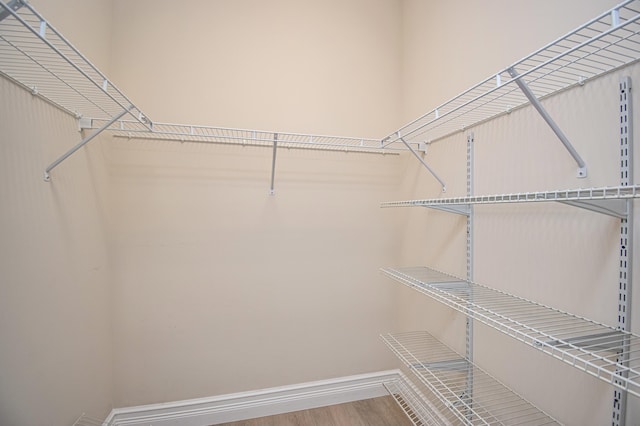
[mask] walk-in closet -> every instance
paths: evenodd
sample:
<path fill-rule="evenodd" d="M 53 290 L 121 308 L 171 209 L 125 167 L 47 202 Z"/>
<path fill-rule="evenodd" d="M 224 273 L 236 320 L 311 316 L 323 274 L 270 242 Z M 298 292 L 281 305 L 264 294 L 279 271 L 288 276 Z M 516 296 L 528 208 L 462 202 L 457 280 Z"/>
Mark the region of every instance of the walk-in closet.
<path fill-rule="evenodd" d="M 342 423 L 384 424 L 384 413 L 402 414 L 413 425 L 640 425 L 640 274 L 633 271 L 640 261 L 638 158 L 640 86 L 640 0 L 537 1 L 351 0 L 132 0 L 0 0 L 0 426 L 199 426 L 260 420 L 302 423 L 332 415 Z"/>

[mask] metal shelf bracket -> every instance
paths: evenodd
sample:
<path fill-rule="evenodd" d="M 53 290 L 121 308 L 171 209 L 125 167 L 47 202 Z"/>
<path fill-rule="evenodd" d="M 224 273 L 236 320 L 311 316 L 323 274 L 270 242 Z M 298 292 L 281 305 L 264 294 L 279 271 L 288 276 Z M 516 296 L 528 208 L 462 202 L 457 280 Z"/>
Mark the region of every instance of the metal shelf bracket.
<path fill-rule="evenodd" d="M 22 0 L 12 0 L 7 3 L 7 7 L 15 12 L 16 11 L 24 5 L 24 1 Z M 0 10 L 0 21 L 4 20 L 6 18 L 12 14 L 8 11 L 10 10 L 4 9 L 6 10 Z"/>
<path fill-rule="evenodd" d="M 398 133 L 397 135 L 399 139 L 410 151 L 421 163 L 434 177 L 442 186 L 442 192 L 446 192 L 446 186 L 444 182 L 433 170 L 411 145 Z"/>
<path fill-rule="evenodd" d="M 53 169 L 101 133 L 118 120 L 126 114 L 130 112 L 135 106 L 131 105 L 119 114 L 115 116 L 100 128 L 96 130 L 88 136 L 82 139 L 78 144 L 73 147 L 52 163 L 47 167 L 44 173 L 44 179 L 47 183 L 51 180 L 50 173 Z"/>
<path fill-rule="evenodd" d="M 471 210 L 469 205 L 426 205 L 422 207 L 430 208 L 443 211 L 468 217 L 470 214 L 470 210 Z"/>
<path fill-rule="evenodd" d="M 626 219 L 628 216 L 628 205 L 627 200 L 617 199 L 608 199 L 604 200 L 592 200 L 570 201 L 560 201 L 561 203 L 585 209 L 595 212 L 615 217 L 622 219 Z"/>
<path fill-rule="evenodd" d="M 559 127 L 544 108 L 523 79 L 519 77 L 519 73 L 512 67 L 507 70 L 509 74 L 513 79 L 525 96 L 560 140 L 578 165 L 577 176 L 579 178 L 585 178 L 587 175 L 587 169 L 586 164 Z"/>
<path fill-rule="evenodd" d="M 270 195 L 275 195 L 275 190 L 274 186 L 275 178 L 275 171 L 276 159 L 277 151 L 278 137 L 278 133 L 273 134 L 273 146 L 272 165 L 269 196 Z"/>

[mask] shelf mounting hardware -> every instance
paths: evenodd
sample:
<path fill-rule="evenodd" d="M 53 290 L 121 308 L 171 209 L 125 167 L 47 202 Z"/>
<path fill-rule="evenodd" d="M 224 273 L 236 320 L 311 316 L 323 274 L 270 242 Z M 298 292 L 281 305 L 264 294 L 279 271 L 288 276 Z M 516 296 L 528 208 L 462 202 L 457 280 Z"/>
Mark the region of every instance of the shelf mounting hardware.
<path fill-rule="evenodd" d="M 272 165 L 271 176 L 270 185 L 270 189 L 269 194 L 271 195 L 275 195 L 274 183 L 275 179 L 275 168 L 277 151 L 278 137 L 278 133 L 274 133 L 273 138 L 273 146 Z"/>
<path fill-rule="evenodd" d="M 444 182 L 431 168 L 424 160 L 408 142 L 406 142 L 404 138 L 398 132 L 397 134 L 398 138 L 410 151 L 422 164 L 434 177 L 442 186 L 442 192 L 446 192 L 446 186 Z"/>
<path fill-rule="evenodd" d="M 513 79 L 525 96 L 560 140 L 570 154 L 576 162 L 578 166 L 577 175 L 578 178 L 585 178 L 587 175 L 587 169 L 586 164 L 577 152 L 568 139 L 546 110 L 542 105 L 526 83 L 519 75 L 513 66 L 512 67 L 507 70 L 509 74 Z"/>
<path fill-rule="evenodd" d="M 626 204 L 628 215 L 620 220 L 619 247 L 619 267 L 617 329 L 623 332 L 628 332 L 631 328 L 632 266 L 633 228 L 633 200 L 623 200 Z M 633 184 L 633 137 L 631 91 L 631 77 L 625 76 L 619 81 L 620 119 L 620 186 L 627 187 Z M 626 340 L 617 353 L 617 366 L 614 378 L 614 384 L 622 386 L 629 377 L 629 371 L 623 367 L 629 364 L 632 350 L 629 340 Z M 612 426 L 622 426 L 626 423 L 627 393 L 623 388 L 614 388 Z M 614 16 L 613 25 L 619 25 Z"/>
<path fill-rule="evenodd" d="M 101 133 L 118 120 L 126 114 L 130 112 L 135 106 L 131 105 L 119 114 L 115 116 L 100 128 L 96 130 L 88 136 L 82 139 L 78 144 L 73 147 L 52 163 L 47 167 L 44 173 L 44 179 L 47 183 L 51 180 L 50 173 L 53 169 Z"/>
<path fill-rule="evenodd" d="M 22 0 L 12 0 L 7 3 L 7 7 L 15 12 L 16 11 L 24 5 L 24 1 Z M 0 21 L 4 20 L 6 18 L 12 14 L 7 10 L 7 9 L 1 8 L 5 10 L 0 10 Z"/>

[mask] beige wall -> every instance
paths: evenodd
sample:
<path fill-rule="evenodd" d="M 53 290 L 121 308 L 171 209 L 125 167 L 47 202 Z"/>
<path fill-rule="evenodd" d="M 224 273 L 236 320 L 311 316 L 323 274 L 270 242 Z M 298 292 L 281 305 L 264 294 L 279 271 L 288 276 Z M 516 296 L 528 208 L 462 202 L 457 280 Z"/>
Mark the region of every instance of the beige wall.
<path fill-rule="evenodd" d="M 111 409 L 112 393 L 112 337 L 110 303 L 110 275 L 103 223 L 104 208 L 98 196 L 104 190 L 105 176 L 100 142 L 70 158 L 52 173 L 53 181 L 45 183 L 43 173 L 48 164 L 79 140 L 76 120 L 0 77 L 0 199 L 0 268 L 2 272 L 0 298 L 0 424 L 9 426 L 34 425 L 70 425 L 84 412 L 97 417 L 106 416 Z"/>
<path fill-rule="evenodd" d="M 101 138 L 66 161 L 52 173 L 53 181 L 43 182 L 43 170 L 60 155 L 80 140 L 76 120 L 0 77 L 0 243 L 0 342 L 0 425 L 70 425 L 83 413 L 104 418 L 112 408 L 113 375 L 112 366 L 111 282 L 105 233 L 107 181 Z M 111 1 L 65 1 L 34 0 L 30 3 L 103 70 L 108 67 Z"/>
<path fill-rule="evenodd" d="M 306 1 L 286 0 L 261 1 L 257 0 L 196 0 L 180 6 L 170 1 L 139 0 L 134 2 L 117 0 L 114 4 L 113 50 L 112 67 L 114 79 L 149 116 L 158 121 L 311 133 L 378 137 L 393 128 L 399 117 L 399 93 L 401 57 L 400 2 L 393 0 Z"/>
<path fill-rule="evenodd" d="M 397 192 L 406 157 L 279 149 L 276 172 L 276 196 L 268 196 L 271 161 L 271 149 L 213 146 L 119 139 L 112 146 L 113 230 L 116 406 L 124 406 L 214 395 L 387 369 L 395 365 L 377 335 L 390 328 L 395 316 L 394 287 L 380 276 L 377 269 L 396 254 L 394 220 L 383 220 L 377 204 Z M 400 4 L 395 1 L 242 1 L 197 1 L 179 9 L 172 1 L 115 2 L 112 71 L 117 83 L 153 120 L 375 137 L 397 124 L 399 114 Z"/>
<path fill-rule="evenodd" d="M 479 206 L 475 208 L 475 281 L 573 313 L 614 325 L 616 320 L 618 231 L 619 221 L 575 208 L 549 205 Z M 461 17 L 449 2 L 405 1 L 404 14 L 405 51 L 403 85 L 405 119 L 429 109 L 512 62 L 614 4 L 610 2 L 467 2 L 466 15 Z M 475 138 L 475 194 L 490 194 L 618 184 L 618 82 L 620 72 L 546 101 L 545 105 L 589 166 L 589 178 L 577 180 L 575 163 L 539 117 L 531 109 L 519 110 L 494 122 L 472 128 Z M 610 421 L 613 393 L 611 387 L 478 324 L 475 329 L 475 361 L 555 417 L 568 424 L 604 424 Z M 441 212 L 418 209 L 387 213 L 404 219 L 403 265 L 426 264 L 464 277 L 465 273 L 465 219 Z M 405 187 L 412 190 L 411 199 L 465 195 L 466 133 L 461 133 L 431 145 L 426 159 L 447 184 L 447 193 L 443 195 L 437 182 L 416 161 L 406 170 Z M 401 325 L 405 329 L 425 328 L 464 352 L 464 318 L 426 298 L 417 299 L 414 291 L 402 289 Z M 630 397 L 629 419 L 632 424 L 638 415 L 636 398 Z M 640 77 L 639 67 L 626 71 L 636 82 Z M 633 103 L 640 101 L 636 92 Z"/>
<path fill-rule="evenodd" d="M 271 157 L 269 149 L 195 145 L 166 142 L 117 140 L 112 153 L 114 206 L 113 219 L 119 225 L 113 237 L 116 347 L 115 358 L 116 405 L 123 406 L 205 396 L 311 381 L 392 368 L 394 363 L 377 338 L 380 331 L 391 328 L 395 316 L 394 287 L 380 276 L 377 267 L 395 256 L 394 220 L 383 218 L 376 204 L 394 193 L 405 163 L 404 157 L 282 150 L 277 157 L 276 196 L 267 195 Z"/>

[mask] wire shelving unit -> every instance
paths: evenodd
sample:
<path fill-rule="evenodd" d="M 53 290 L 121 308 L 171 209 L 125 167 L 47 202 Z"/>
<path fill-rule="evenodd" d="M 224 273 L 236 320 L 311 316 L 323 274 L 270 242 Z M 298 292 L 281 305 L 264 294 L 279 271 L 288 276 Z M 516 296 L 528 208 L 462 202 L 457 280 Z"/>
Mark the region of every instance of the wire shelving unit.
<path fill-rule="evenodd" d="M 402 268 L 383 268 L 382 272 L 393 279 L 477 320 L 488 326 L 569 364 L 606 382 L 623 389 L 640 398 L 640 336 L 602 324 L 466 280 L 426 267 L 404 267 Z M 630 355 L 624 362 L 617 360 L 618 354 L 623 351 Z M 628 375 L 620 376 L 619 371 L 626 371 Z"/>
<path fill-rule="evenodd" d="M 0 73 L 6 77 L 67 112 L 77 117 L 99 118 L 108 120 L 125 110 L 129 111 L 132 118 L 143 124 L 149 124 L 146 116 L 96 67 L 40 14 L 26 1 L 18 0 L 4 1 L 0 2 Z"/>
<path fill-rule="evenodd" d="M 430 425 L 451 425 L 455 423 L 456 419 L 453 413 L 445 407 L 442 402 L 435 398 L 427 398 L 420 389 L 400 372 L 401 378 L 392 382 L 382 384 L 415 426 Z"/>
<path fill-rule="evenodd" d="M 591 79 L 637 61 L 640 56 L 640 0 L 628 0 L 600 15 L 571 32 L 491 76 L 396 130 L 385 138 L 385 143 L 394 143 L 403 140 L 417 142 L 433 142 L 455 132 L 459 132 L 528 104 L 531 100 L 519 86 L 519 82 L 526 82 L 531 93 L 538 99 L 543 99 L 553 94 L 584 83 Z"/>
<path fill-rule="evenodd" d="M 556 420 L 537 408 L 494 378 L 439 341 L 426 331 L 382 335 L 382 339 L 403 363 L 437 398 L 437 403 L 446 409 L 442 413 L 452 413 L 455 417 L 454 424 L 479 425 L 510 425 L 523 424 L 536 425 L 559 424 Z"/>
<path fill-rule="evenodd" d="M 246 146 L 253 146 L 272 147 L 275 141 L 279 147 L 303 149 L 317 149 L 356 152 L 363 152 L 389 154 L 398 154 L 400 147 L 391 147 L 383 148 L 379 139 L 307 134 L 273 131 L 205 126 L 163 123 L 154 122 L 151 130 L 137 121 L 125 120 L 119 120 L 108 128 L 116 138 L 165 140 L 181 142 L 196 142 L 220 144 L 230 144 Z M 105 120 L 93 120 L 90 128 L 97 129 L 105 124 Z"/>
<path fill-rule="evenodd" d="M 627 210 L 626 201 L 640 197 L 640 185 L 587 188 L 533 192 L 455 197 L 383 202 L 380 206 L 384 208 L 401 207 L 424 207 L 440 209 L 454 213 L 463 214 L 469 214 L 469 205 L 520 203 L 545 202 L 557 202 L 587 209 L 620 218 L 627 217 Z"/>
<path fill-rule="evenodd" d="M 373 153 L 396 153 L 400 148 L 396 145 L 382 144 L 380 139 L 360 138 L 280 132 L 165 123 L 155 123 L 145 114 L 94 65 L 38 12 L 26 0 L 0 0 L 0 75 L 80 120 L 79 128 L 94 132 L 51 164 L 45 171 L 45 180 L 49 180 L 49 172 L 104 130 L 113 131 L 115 136 L 131 138 L 261 146 L 362 152 Z"/>

